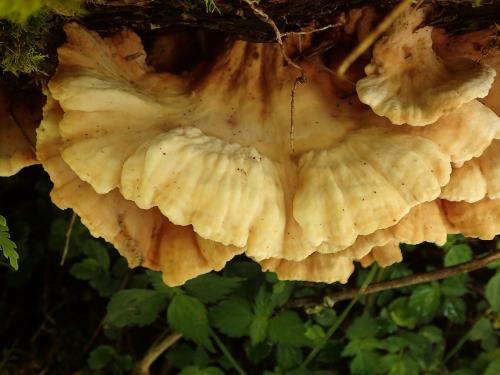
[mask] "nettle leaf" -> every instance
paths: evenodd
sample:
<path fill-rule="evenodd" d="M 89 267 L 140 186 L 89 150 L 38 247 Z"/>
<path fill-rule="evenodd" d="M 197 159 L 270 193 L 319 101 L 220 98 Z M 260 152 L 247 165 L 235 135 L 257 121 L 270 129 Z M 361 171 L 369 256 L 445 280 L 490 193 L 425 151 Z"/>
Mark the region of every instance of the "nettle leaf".
<path fill-rule="evenodd" d="M 379 356 L 375 352 L 371 351 L 363 351 L 358 354 L 350 363 L 350 373 L 353 375 L 374 375 L 374 369 L 378 368 Z"/>
<path fill-rule="evenodd" d="M 425 320 L 430 320 L 435 314 L 439 308 L 441 295 L 440 289 L 438 283 L 431 283 L 417 286 L 413 291 L 410 297 L 408 304 L 409 309 L 419 318 Z"/>
<path fill-rule="evenodd" d="M 276 350 L 276 357 L 278 366 L 283 369 L 288 370 L 298 366 L 302 363 L 303 359 L 302 351 L 298 348 L 290 346 L 278 344 Z"/>
<path fill-rule="evenodd" d="M 170 304 L 167 311 L 167 319 L 169 324 L 172 328 L 180 333 L 185 337 L 192 340 L 198 344 L 202 345 L 210 351 L 214 350 L 210 337 L 210 330 L 206 307 L 196 298 L 178 293 L 180 294 L 175 295 Z"/>
<path fill-rule="evenodd" d="M 450 247 L 446 254 L 444 258 L 444 266 L 448 267 L 463 263 L 472 260 L 473 256 L 473 253 L 469 245 L 463 244 L 457 244 L 459 245 L 454 245 Z"/>
<path fill-rule="evenodd" d="M 270 295 L 267 291 L 264 286 L 261 286 L 257 294 L 255 299 L 254 310 L 254 316 L 252 322 L 250 326 L 250 337 L 252 345 L 256 345 L 262 342 L 266 339 L 267 335 L 268 324 L 269 319 L 273 313 L 274 307 L 271 303 L 270 299 Z"/>
<path fill-rule="evenodd" d="M 355 319 L 351 325 L 347 328 L 346 335 L 349 339 L 361 338 L 368 338 L 375 337 L 377 333 L 378 328 L 375 319 L 365 314 Z"/>
<path fill-rule="evenodd" d="M 249 334 L 249 330 L 254 316 L 249 302 L 243 298 L 237 297 L 232 297 L 221 302 L 209 310 L 209 317 L 214 327 L 229 337 L 236 338 L 244 336 Z"/>
<path fill-rule="evenodd" d="M 294 347 L 308 346 L 309 341 L 305 335 L 305 327 L 298 314 L 287 310 L 281 312 L 269 320 L 269 337 L 272 342 L 277 344 Z"/>
<path fill-rule="evenodd" d="M 115 349 L 111 346 L 107 345 L 101 345 L 94 349 L 90 354 L 88 360 L 88 364 L 91 370 L 97 370 L 101 369 L 105 367 L 112 362 L 117 354 Z"/>
<path fill-rule="evenodd" d="M 10 238 L 9 229 L 7 225 L 6 219 L 0 214 L 0 249 L 3 255 L 8 259 L 9 263 L 14 270 L 18 271 L 18 263 L 19 255 L 17 251 L 17 246 Z"/>
<path fill-rule="evenodd" d="M 148 325 L 154 322 L 159 314 L 166 306 L 166 298 L 164 294 L 153 290 L 143 289 L 125 289 L 114 294 L 108 304 L 107 309 L 106 322 L 117 327 L 134 326 L 143 326 Z"/>
<path fill-rule="evenodd" d="M 213 273 L 209 273 L 197 277 L 186 282 L 184 288 L 187 293 L 195 297 L 204 303 L 215 303 L 228 295 L 240 286 L 242 279 L 237 277 L 223 277 Z"/>
<path fill-rule="evenodd" d="M 496 312 L 500 313 L 500 272 L 497 272 L 487 283 L 485 291 L 486 297 L 492 308 Z"/>
<path fill-rule="evenodd" d="M 463 299 L 458 297 L 446 297 L 443 304 L 443 315 L 451 321 L 455 323 L 462 324 L 465 322 L 466 316 L 466 305 Z"/>

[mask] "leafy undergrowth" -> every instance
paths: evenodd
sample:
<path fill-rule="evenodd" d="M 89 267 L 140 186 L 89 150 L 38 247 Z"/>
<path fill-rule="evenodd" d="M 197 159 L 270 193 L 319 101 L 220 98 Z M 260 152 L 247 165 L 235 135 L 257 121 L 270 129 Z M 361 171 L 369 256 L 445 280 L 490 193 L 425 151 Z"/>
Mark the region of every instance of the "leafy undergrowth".
<path fill-rule="evenodd" d="M 332 326 L 337 324 L 349 301 L 335 303 L 333 308 L 319 303 L 306 307 L 297 306 L 297 301 L 320 301 L 325 294 L 343 290 L 348 286 L 278 281 L 273 273 L 262 273 L 257 265 L 245 258 L 238 258 L 230 262 L 222 272 L 203 275 L 179 287 L 171 288 L 163 284 L 160 273 L 141 269 L 129 270 L 124 260 L 105 242 L 93 238 L 76 219 L 70 234 L 65 265 L 60 266 L 72 213 L 60 211 L 51 204 L 48 195 L 51 184 L 40 169 L 31 168 L 12 178 L 0 180 L 0 194 L 0 211 L 7 219 L 11 237 L 19 247 L 19 271 L 14 271 L 5 257 L 0 257 L 0 374 L 128 374 L 149 368 L 151 374 L 339 374 L 483 374 L 491 375 L 500 373 L 500 264 L 426 284 L 389 290 L 361 297 L 331 337 Z M 351 278 L 348 287 L 359 286 L 371 271 L 377 282 L 464 262 L 492 251 L 499 245 L 492 241 L 476 241 L 453 235 L 443 249 L 430 244 L 404 247 L 405 262 L 381 270 L 359 268 Z M 150 366 L 151 354 L 165 343 L 158 357 Z M 8 238 L 6 224 L 2 218 L 2 241 Z"/>

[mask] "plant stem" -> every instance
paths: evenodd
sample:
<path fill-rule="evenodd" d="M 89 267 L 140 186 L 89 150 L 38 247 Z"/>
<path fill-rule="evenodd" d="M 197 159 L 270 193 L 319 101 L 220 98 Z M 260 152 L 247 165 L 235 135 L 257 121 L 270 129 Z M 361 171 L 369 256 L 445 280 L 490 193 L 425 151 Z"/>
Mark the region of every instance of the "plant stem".
<path fill-rule="evenodd" d="M 70 221 L 66 234 L 65 242 L 63 252 L 60 263 L 60 266 L 63 266 L 64 264 L 69 251 L 69 246 L 72 233 L 76 217 L 76 213 L 74 211 L 70 220 Z"/>
<path fill-rule="evenodd" d="M 302 369 L 306 369 L 307 367 L 336 331 L 340 326 L 346 318 L 351 310 L 357 302 L 360 297 L 364 294 L 366 289 L 375 276 L 378 269 L 378 265 L 374 265 L 367 276 L 358 292 L 351 301 L 348 306 L 344 309 L 339 317 L 330 328 L 325 335 L 319 344 L 315 346 L 312 350 L 308 355 L 300 367 Z"/>
<path fill-rule="evenodd" d="M 366 288 L 364 294 L 376 293 L 387 290 L 405 287 L 447 278 L 458 274 L 470 272 L 482 268 L 491 263 L 500 259 L 500 250 L 487 256 L 457 265 L 456 266 L 448 267 L 429 272 L 421 273 L 399 278 L 375 283 Z M 326 300 L 335 302 L 350 299 L 354 297 L 360 292 L 360 288 L 352 288 L 337 292 L 329 293 L 322 296 L 313 298 L 306 298 L 293 300 L 287 303 L 287 307 L 303 307 L 321 305 Z"/>
<path fill-rule="evenodd" d="M 246 372 L 242 369 L 224 344 L 220 339 L 214 330 L 211 330 L 211 334 L 215 341 L 217 345 L 233 367 L 239 375 L 246 375 Z"/>
<path fill-rule="evenodd" d="M 154 361 L 169 348 L 175 344 L 182 336 L 182 334 L 175 332 L 171 332 L 158 342 L 153 344 L 148 350 L 143 358 L 139 362 L 136 366 L 134 372 L 135 375 L 150 375 L 150 368 Z"/>
<path fill-rule="evenodd" d="M 445 363 L 455 355 L 466 342 L 469 338 L 472 328 L 470 329 L 469 329 L 455 345 L 445 357 L 443 361 L 443 363 Z"/>

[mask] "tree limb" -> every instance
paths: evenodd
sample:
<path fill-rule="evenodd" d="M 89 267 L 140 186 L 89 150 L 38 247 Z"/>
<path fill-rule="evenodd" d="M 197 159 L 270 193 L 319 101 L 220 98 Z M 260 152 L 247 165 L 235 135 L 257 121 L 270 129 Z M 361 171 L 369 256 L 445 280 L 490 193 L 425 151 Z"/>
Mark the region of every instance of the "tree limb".
<path fill-rule="evenodd" d="M 465 273 L 480 269 L 495 261 L 500 260 L 500 250 L 487 256 L 457 265 L 456 266 L 448 267 L 429 272 L 421 273 L 390 280 L 374 283 L 367 287 L 362 294 L 370 294 L 392 289 L 400 288 L 447 278 L 454 275 Z M 290 307 L 304 307 L 322 305 L 332 306 L 336 302 L 353 298 L 361 292 L 361 288 L 351 288 L 345 290 L 326 294 L 318 298 L 305 298 L 292 300 L 286 305 Z"/>

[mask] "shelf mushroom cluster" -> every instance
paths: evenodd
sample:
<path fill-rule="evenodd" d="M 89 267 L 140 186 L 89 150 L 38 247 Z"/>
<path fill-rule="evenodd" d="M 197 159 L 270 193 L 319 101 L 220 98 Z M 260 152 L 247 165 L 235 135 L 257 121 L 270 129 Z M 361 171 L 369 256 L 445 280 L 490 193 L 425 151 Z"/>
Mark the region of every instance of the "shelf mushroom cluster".
<path fill-rule="evenodd" d="M 65 26 L 68 40 L 59 50 L 59 68 L 46 89 L 47 99 L 43 120 L 37 131 L 37 158 L 53 180 L 52 201 L 61 208 L 72 208 L 94 235 L 110 241 L 128 260 L 131 267 L 140 265 L 162 271 L 167 285 L 178 285 L 200 274 L 222 268 L 233 256 L 244 253 L 261 264 L 263 269 L 275 271 L 280 278 L 328 282 L 346 282 L 354 268 L 354 260 L 366 265 L 376 261 L 384 267 L 402 259 L 398 243 L 445 242 L 447 233 L 459 232 L 488 240 L 500 231 L 500 118 L 476 98 L 486 97 L 495 77 L 495 68 L 468 58 L 444 61 L 433 51 L 432 28 L 417 28 L 423 19 L 422 11 L 413 11 L 400 19 L 374 47 L 372 62 L 366 67 L 366 77 L 357 82 L 358 97 L 339 88 L 315 60 L 300 63 L 308 82 L 296 85 L 298 70 L 285 63 L 279 46 L 235 41 L 210 64 L 200 66 L 187 76 L 155 72 L 145 61 L 145 53 L 138 35 L 126 30 L 108 39 L 73 23 Z M 290 111 L 291 92 L 294 87 L 294 106 Z"/>

